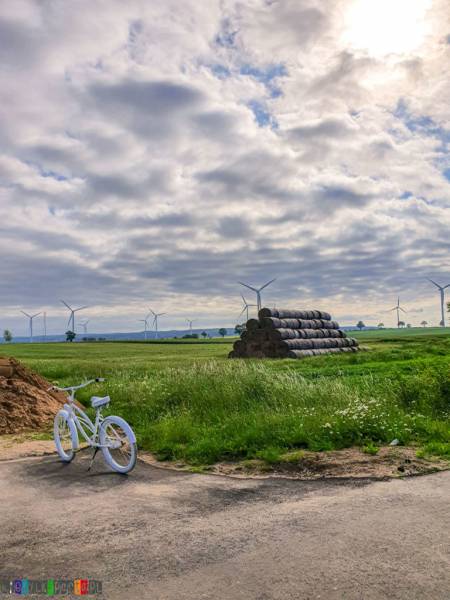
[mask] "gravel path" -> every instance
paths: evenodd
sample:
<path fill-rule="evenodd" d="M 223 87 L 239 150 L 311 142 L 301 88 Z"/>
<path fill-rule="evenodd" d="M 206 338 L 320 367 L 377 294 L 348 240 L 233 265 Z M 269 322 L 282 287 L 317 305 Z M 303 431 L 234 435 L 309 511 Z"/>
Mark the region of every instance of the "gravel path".
<path fill-rule="evenodd" d="M 88 457 L 80 454 L 71 465 L 64 465 L 51 456 L 0 462 L 0 575 L 15 577 L 94 578 L 102 580 L 105 600 L 214 599 L 251 600 L 328 599 L 450 599 L 450 472 L 387 482 L 354 481 L 314 482 L 275 480 L 248 480 L 166 471 L 141 463 L 129 477 L 109 473 L 99 457 L 91 473 L 86 472 Z"/>

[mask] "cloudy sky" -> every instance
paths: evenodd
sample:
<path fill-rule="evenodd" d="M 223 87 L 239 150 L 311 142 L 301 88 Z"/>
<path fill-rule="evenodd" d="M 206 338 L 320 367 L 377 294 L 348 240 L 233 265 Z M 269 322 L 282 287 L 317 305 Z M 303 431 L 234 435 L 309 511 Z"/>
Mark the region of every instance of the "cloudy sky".
<path fill-rule="evenodd" d="M 0 328 L 9 327 L 19 336 L 28 326 L 17 310 L 48 311 L 50 332 L 64 331 L 67 316 L 59 300 L 92 306 L 86 313 L 95 331 L 134 330 L 149 307 L 169 313 L 161 327 L 185 327 L 185 317 L 197 319 L 195 326 L 233 325 L 240 310 L 239 279 L 255 284 L 277 277 L 265 296 L 268 305 L 326 309 L 345 325 L 361 318 L 369 324 L 394 324 L 394 313 L 385 312 L 401 297 L 410 323 L 439 323 L 439 297 L 425 277 L 450 284 L 450 4 L 445 0 L 129 0 L 13 0 L 0 4 Z"/>

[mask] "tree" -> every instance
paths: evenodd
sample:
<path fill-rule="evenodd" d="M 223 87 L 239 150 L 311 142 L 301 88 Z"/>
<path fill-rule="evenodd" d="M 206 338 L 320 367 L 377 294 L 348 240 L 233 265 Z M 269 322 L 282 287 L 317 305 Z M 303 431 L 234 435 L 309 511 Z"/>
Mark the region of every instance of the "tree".
<path fill-rule="evenodd" d="M 383 324 L 382 322 L 378 324 L 378 328 L 384 328 L 384 326 L 385 328 L 384 323 Z"/>
<path fill-rule="evenodd" d="M 76 333 L 70 330 L 69 330 L 65 332 L 66 337 L 66 341 L 71 342 L 75 339 L 76 335 Z"/>
<path fill-rule="evenodd" d="M 246 328 L 244 324 L 237 324 L 234 329 L 235 334 L 237 335 L 241 335 L 242 332 L 245 331 Z"/>
<path fill-rule="evenodd" d="M 227 329 L 223 328 L 220 328 L 218 331 L 219 335 L 223 337 L 225 337 L 227 334 Z"/>
<path fill-rule="evenodd" d="M 203 331 L 201 334 L 201 335 L 205 340 L 208 336 L 208 335 L 206 331 Z"/>
<path fill-rule="evenodd" d="M 11 342 L 13 338 L 11 331 L 7 329 L 5 329 L 3 335 L 4 341 L 7 342 Z"/>
<path fill-rule="evenodd" d="M 363 330 L 361 329 L 365 328 L 365 324 L 360 320 L 357 324 L 356 327 L 360 329 L 358 330 Z"/>
<path fill-rule="evenodd" d="M 398 323 L 398 327 L 401 328 L 405 327 L 405 322 L 403 321 L 399 321 Z"/>
<path fill-rule="evenodd" d="M 423 320 L 421 323 L 422 326 L 425 327 L 429 324 L 428 323 L 426 320 Z"/>
<path fill-rule="evenodd" d="M 407 328 L 411 328 L 412 326 L 409 322 L 406 326 Z"/>

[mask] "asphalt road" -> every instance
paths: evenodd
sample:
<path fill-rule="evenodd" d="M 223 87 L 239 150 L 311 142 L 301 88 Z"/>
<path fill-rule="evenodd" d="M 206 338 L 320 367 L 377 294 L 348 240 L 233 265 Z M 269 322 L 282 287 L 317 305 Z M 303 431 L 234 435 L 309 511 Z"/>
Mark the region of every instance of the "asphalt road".
<path fill-rule="evenodd" d="M 55 458 L 26 459 L 0 463 L 0 576 L 102 579 L 105 600 L 222 599 L 244 600 L 295 599 L 450 599 L 450 472 L 410 479 L 381 482 L 309 482 L 278 480 L 247 480 L 165 471 L 141 463 L 129 477 L 109 473 L 99 457 L 92 473 L 86 472 L 87 458 L 79 455 L 72 465 L 64 465 Z"/>

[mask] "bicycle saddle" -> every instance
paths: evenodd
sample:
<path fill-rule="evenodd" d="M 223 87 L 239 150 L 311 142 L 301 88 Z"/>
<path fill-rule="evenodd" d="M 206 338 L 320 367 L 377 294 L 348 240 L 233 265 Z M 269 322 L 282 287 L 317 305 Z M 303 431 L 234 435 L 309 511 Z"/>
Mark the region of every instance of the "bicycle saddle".
<path fill-rule="evenodd" d="M 93 408 L 99 408 L 99 407 L 110 403 L 110 396 L 100 397 L 94 396 L 92 397 L 91 398 L 91 404 Z"/>

